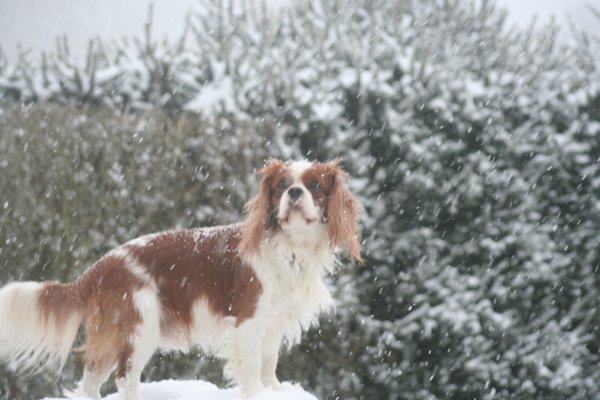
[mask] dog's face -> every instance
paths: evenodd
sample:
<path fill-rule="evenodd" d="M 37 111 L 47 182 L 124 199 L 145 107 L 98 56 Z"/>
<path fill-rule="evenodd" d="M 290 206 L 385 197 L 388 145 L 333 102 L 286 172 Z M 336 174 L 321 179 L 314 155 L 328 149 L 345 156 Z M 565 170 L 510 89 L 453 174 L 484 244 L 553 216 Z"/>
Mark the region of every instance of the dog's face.
<path fill-rule="evenodd" d="M 245 223 L 244 235 L 242 247 L 243 252 L 257 252 L 260 239 L 267 229 L 276 230 L 280 229 L 291 235 L 310 235 L 316 227 L 321 227 L 327 231 L 331 248 L 337 246 L 346 248 L 351 257 L 360 260 L 358 237 L 358 221 L 360 210 L 359 202 L 348 190 L 346 184 L 346 173 L 342 170 L 337 161 L 322 163 L 302 161 L 298 162 L 284 162 L 274 159 L 258 172 L 263 176 L 258 193 L 248 204 L 248 216 Z"/>
<path fill-rule="evenodd" d="M 297 226 L 317 224 L 325 221 L 325 212 L 327 204 L 327 199 L 330 193 L 333 176 L 322 164 L 316 165 L 305 162 L 299 162 L 289 164 L 275 170 L 268 179 L 270 183 L 270 206 L 276 216 L 276 222 L 284 229 L 288 229 L 292 226 Z"/>

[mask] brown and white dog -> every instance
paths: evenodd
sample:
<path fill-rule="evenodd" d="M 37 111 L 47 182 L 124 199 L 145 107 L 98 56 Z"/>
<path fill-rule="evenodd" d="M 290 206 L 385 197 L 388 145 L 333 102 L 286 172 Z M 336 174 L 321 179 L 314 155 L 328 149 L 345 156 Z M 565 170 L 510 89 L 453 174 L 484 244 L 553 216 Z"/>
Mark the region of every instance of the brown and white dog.
<path fill-rule="evenodd" d="M 124 399 L 139 399 L 138 388 L 142 369 L 157 348 L 184 350 L 197 346 L 226 360 L 225 374 L 240 385 L 244 396 L 249 397 L 268 387 L 277 389 L 280 385 L 275 372 L 282 343 L 293 344 L 299 340 L 301 332 L 315 322 L 318 315 L 332 306 L 332 299 L 323 281 L 324 275 L 334 269 L 336 249 L 346 249 L 351 259 L 360 260 L 358 222 L 361 207 L 346 185 L 346 175 L 337 162 L 284 162 L 274 159 L 259 171 L 262 177 L 258 194 L 247 204 L 247 217 L 242 224 L 165 232 L 140 237 L 111 250 L 73 283 L 43 282 L 22 282 L 9 284 L 0 290 L 0 357 L 11 365 L 31 370 L 52 365 L 64 366 L 82 320 L 85 326 L 84 373 L 76 394 L 98 399 L 100 387 L 114 369 L 119 392 Z"/>

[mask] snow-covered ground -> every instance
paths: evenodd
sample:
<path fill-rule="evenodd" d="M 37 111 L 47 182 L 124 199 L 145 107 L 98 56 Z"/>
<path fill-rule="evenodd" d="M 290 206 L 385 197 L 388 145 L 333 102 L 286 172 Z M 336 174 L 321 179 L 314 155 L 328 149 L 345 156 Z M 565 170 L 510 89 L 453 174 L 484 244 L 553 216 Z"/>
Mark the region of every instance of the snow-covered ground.
<path fill-rule="evenodd" d="M 221 389 L 210 383 L 202 381 L 186 381 L 166 380 L 161 382 L 142 383 L 140 393 L 143 400 L 234 400 L 241 399 L 239 388 Z M 275 391 L 268 389 L 252 398 L 254 400 L 316 400 L 316 397 L 306 392 L 298 385 L 291 384 L 286 382 L 282 384 L 282 389 Z M 118 400 L 119 396 L 115 393 L 102 398 L 105 400 Z M 78 397 L 74 400 L 88 400 L 88 398 Z M 43 400 L 61 400 L 63 399 L 47 398 Z"/>

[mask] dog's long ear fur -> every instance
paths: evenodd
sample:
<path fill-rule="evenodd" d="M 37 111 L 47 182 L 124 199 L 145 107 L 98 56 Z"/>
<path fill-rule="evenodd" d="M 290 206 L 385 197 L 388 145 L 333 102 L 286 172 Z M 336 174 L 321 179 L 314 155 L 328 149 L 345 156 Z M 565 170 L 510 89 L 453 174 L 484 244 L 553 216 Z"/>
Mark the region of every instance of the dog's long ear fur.
<path fill-rule="evenodd" d="M 348 189 L 346 183 L 347 174 L 342 170 L 339 164 L 339 159 L 326 164 L 331 175 L 332 182 L 332 186 L 327 205 L 327 213 L 329 241 L 331 246 L 345 248 L 349 256 L 360 263 L 362 259 L 360 253 L 360 244 L 359 219 L 361 212 L 361 207 L 359 202 L 351 193 Z"/>
<path fill-rule="evenodd" d="M 270 223 L 273 216 L 270 202 L 271 194 L 271 182 L 274 174 L 284 166 L 283 162 L 279 160 L 269 160 L 259 172 L 257 173 L 263 177 L 260 183 L 258 192 L 246 205 L 246 211 L 247 215 L 242 227 L 242 235 L 239 247 L 241 253 L 248 256 L 259 253 L 261 240 L 263 235 Z"/>

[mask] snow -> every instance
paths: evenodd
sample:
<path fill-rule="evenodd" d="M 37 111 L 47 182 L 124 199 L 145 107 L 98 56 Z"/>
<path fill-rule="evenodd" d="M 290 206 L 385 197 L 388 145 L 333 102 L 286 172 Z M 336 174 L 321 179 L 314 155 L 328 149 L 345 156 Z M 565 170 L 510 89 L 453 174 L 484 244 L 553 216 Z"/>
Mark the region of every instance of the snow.
<path fill-rule="evenodd" d="M 231 111 L 231 112 L 236 110 L 235 102 L 234 87 L 232 79 L 228 77 L 226 77 L 218 81 L 213 82 L 204 86 L 196 96 L 186 107 L 185 109 L 209 116 L 214 113 Z"/>
<path fill-rule="evenodd" d="M 158 382 L 142 383 L 140 387 L 141 400 L 235 400 L 242 399 L 239 388 L 220 389 L 213 384 L 202 381 L 190 381 L 167 380 Z M 316 400 L 316 398 L 302 389 L 300 385 L 283 382 L 280 390 L 275 391 L 270 389 L 267 389 L 252 398 L 252 400 Z M 119 400 L 118 393 L 107 395 L 103 400 Z M 75 397 L 70 400 L 89 400 L 84 397 Z M 43 400 L 63 400 L 56 398 L 47 398 Z"/>

